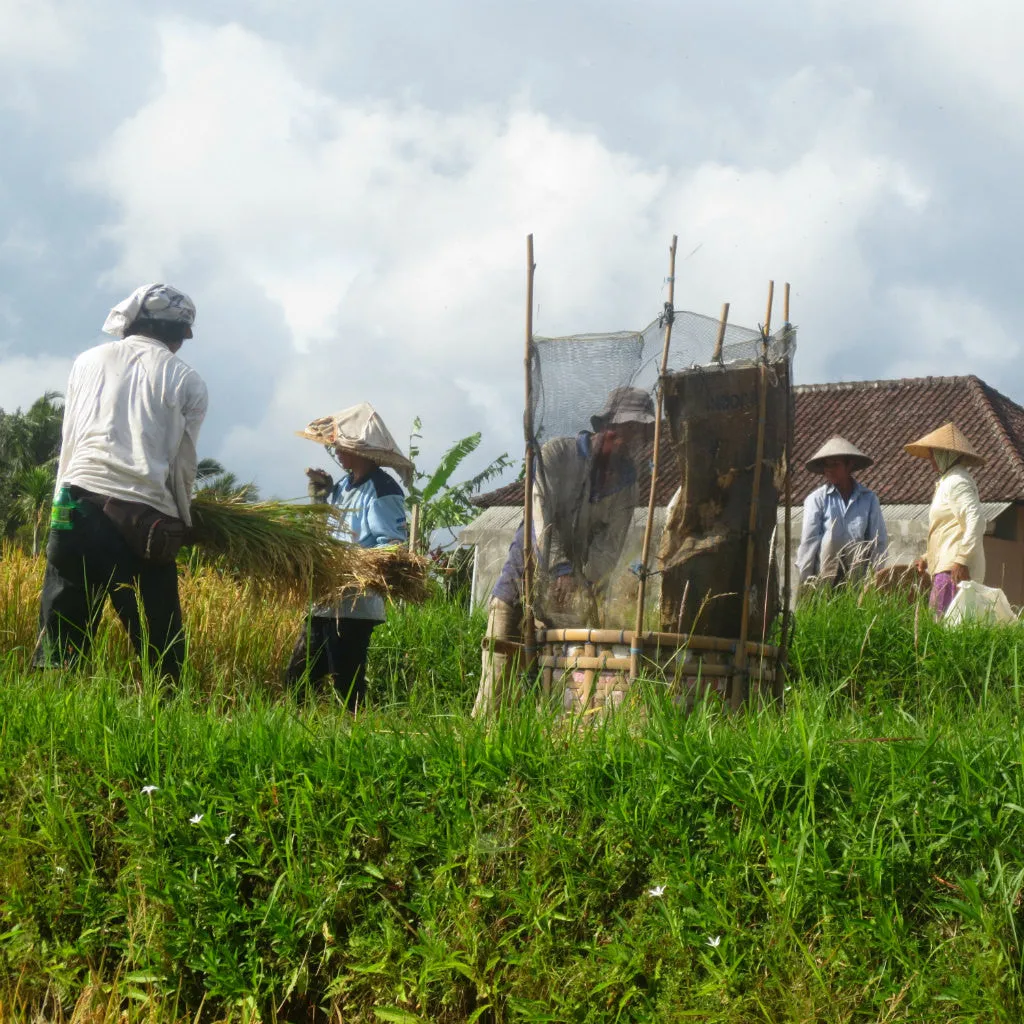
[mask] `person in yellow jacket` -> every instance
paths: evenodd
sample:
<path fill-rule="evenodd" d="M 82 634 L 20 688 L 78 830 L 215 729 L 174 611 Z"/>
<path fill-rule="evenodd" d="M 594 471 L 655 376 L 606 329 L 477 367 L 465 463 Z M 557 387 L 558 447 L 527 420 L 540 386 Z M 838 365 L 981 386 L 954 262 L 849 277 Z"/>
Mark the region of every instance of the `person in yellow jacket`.
<path fill-rule="evenodd" d="M 948 423 L 905 447 L 906 452 L 915 457 L 929 460 L 939 475 L 929 512 L 929 530 L 926 559 L 918 559 L 918 571 L 928 570 L 932 579 L 929 604 L 937 619 L 943 615 L 956 593 L 958 584 L 969 579 L 984 583 L 985 563 L 983 540 L 986 524 L 981 508 L 978 489 L 968 467 L 984 465 L 984 461 L 955 424 Z"/>

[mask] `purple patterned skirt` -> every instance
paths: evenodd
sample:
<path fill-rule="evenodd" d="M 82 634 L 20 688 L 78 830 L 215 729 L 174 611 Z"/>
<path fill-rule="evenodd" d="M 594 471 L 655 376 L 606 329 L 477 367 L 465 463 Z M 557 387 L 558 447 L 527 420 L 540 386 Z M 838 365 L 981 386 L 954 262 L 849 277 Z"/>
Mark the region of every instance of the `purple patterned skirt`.
<path fill-rule="evenodd" d="M 957 591 L 957 585 L 954 583 L 950 572 L 939 572 L 933 577 L 929 600 L 930 607 L 937 619 L 942 616 L 952 601 Z"/>

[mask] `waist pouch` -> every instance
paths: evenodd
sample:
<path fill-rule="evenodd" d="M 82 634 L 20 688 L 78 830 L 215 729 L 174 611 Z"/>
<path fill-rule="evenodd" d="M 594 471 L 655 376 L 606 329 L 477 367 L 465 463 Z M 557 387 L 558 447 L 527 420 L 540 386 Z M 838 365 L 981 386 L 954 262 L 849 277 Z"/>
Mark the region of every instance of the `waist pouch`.
<path fill-rule="evenodd" d="M 143 503 L 96 495 L 88 494 L 85 499 L 98 506 L 116 527 L 132 553 L 149 563 L 163 565 L 172 564 L 186 539 L 188 529 L 183 520 L 155 509 Z"/>

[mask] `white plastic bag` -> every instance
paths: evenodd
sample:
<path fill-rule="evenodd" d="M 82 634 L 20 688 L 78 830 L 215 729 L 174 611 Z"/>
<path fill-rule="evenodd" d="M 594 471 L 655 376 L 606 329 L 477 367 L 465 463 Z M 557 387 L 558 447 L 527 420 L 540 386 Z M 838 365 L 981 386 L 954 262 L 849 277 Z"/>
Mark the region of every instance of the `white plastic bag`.
<path fill-rule="evenodd" d="M 944 614 L 942 622 L 951 627 L 970 620 L 983 621 L 993 624 L 1003 624 L 1016 621 L 1016 617 L 1002 589 L 987 586 L 971 580 L 959 582 L 957 592 Z"/>

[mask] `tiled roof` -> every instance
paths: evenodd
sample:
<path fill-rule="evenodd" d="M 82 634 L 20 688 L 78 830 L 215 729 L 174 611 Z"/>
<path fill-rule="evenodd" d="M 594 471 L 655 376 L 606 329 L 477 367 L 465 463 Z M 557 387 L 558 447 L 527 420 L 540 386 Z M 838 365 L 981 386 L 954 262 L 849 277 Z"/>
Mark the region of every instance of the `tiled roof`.
<path fill-rule="evenodd" d="M 861 483 L 876 491 L 882 504 L 930 503 L 936 476 L 928 462 L 908 456 L 902 447 L 949 421 L 955 422 L 986 461 L 985 466 L 972 470 L 983 502 L 1024 500 L 1024 409 L 973 375 L 796 386 L 795 391 L 795 461 L 793 487 L 794 500 L 801 501 L 823 478 L 808 472 L 803 464 L 831 436 L 839 434 L 876 460 L 874 465 L 856 474 Z"/>
<path fill-rule="evenodd" d="M 1024 409 L 973 375 L 795 386 L 795 463 L 793 481 L 793 502 L 800 503 L 823 479 L 808 472 L 803 464 L 831 435 L 841 435 L 875 459 L 874 465 L 857 473 L 858 480 L 876 491 L 883 504 L 930 504 L 936 477 L 928 462 L 908 456 L 902 446 L 947 422 L 956 422 L 987 463 L 974 471 L 982 502 L 1024 501 Z M 523 504 L 523 483 L 516 481 L 476 498 L 479 507 Z M 667 504 L 678 483 L 677 472 L 659 471 L 657 505 Z M 673 467 L 674 454 L 666 430 L 662 440 L 661 467 Z M 639 505 L 647 505 L 650 478 L 646 468 L 641 471 Z"/>

